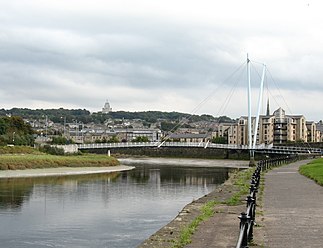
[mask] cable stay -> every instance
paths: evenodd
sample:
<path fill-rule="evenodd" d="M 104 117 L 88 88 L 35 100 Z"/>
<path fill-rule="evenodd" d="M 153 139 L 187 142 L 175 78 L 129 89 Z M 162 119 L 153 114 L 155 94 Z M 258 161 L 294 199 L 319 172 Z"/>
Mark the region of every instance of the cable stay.
<path fill-rule="evenodd" d="M 216 88 L 209 94 L 190 112 L 188 117 L 179 121 L 169 132 L 163 139 L 163 141 L 159 142 L 157 145 L 158 148 L 162 147 L 169 138 L 174 131 L 180 127 L 187 121 L 193 118 L 194 116 L 215 94 L 219 94 L 219 91 L 224 89 L 226 86 L 230 85 L 229 82 L 234 82 L 229 89 L 228 93 L 219 108 L 217 112 L 217 116 L 219 116 L 225 112 L 233 96 L 241 81 L 246 81 L 241 79 L 245 71 L 245 65 L 247 69 L 247 87 L 248 109 L 248 130 L 248 147 L 250 155 L 250 163 L 253 163 L 254 159 L 254 153 L 256 149 L 257 140 L 260 115 L 264 99 L 263 98 L 264 86 L 266 83 L 267 97 L 269 102 L 269 96 L 279 106 L 280 106 L 276 98 L 277 98 L 273 92 L 269 90 L 269 85 L 267 77 L 269 73 L 269 77 L 274 84 L 280 96 L 288 110 L 292 115 L 292 112 L 289 107 L 270 71 L 267 66 L 263 63 L 258 62 L 250 60 L 247 53 L 247 61 L 241 64 L 224 80 L 218 84 Z M 256 74 L 260 80 L 258 97 L 257 110 L 255 118 L 255 124 L 252 129 L 252 99 L 251 82 L 252 84 L 251 75 L 251 67 Z M 253 64 L 262 65 L 262 70 L 261 74 L 257 71 Z M 208 140 L 204 146 L 204 149 L 208 147 L 210 141 Z M 199 148 L 203 143 L 202 141 L 198 144 Z M 311 147 L 307 142 L 301 141 L 307 144 L 310 149 Z"/>
<path fill-rule="evenodd" d="M 171 133 L 164 137 L 163 141 L 159 144 L 158 143 L 157 147 L 160 148 L 175 130 L 183 125 L 185 121 L 189 121 L 199 109 L 209 101 L 219 90 L 220 89 L 228 82 L 245 66 L 246 62 L 245 62 L 240 65 L 221 83 L 205 98 L 190 112 L 190 116 L 185 120 L 182 120 L 169 131 Z"/>

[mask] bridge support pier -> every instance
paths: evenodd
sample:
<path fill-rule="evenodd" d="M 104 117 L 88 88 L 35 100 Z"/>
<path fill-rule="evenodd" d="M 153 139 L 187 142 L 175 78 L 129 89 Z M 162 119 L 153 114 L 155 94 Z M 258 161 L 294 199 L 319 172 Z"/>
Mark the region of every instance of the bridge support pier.
<path fill-rule="evenodd" d="M 250 156 L 249 167 L 255 167 L 256 165 L 256 163 L 254 155 L 254 150 L 250 150 L 249 152 Z"/>
<path fill-rule="evenodd" d="M 256 162 L 254 158 L 250 158 L 249 167 L 255 167 L 256 166 Z"/>

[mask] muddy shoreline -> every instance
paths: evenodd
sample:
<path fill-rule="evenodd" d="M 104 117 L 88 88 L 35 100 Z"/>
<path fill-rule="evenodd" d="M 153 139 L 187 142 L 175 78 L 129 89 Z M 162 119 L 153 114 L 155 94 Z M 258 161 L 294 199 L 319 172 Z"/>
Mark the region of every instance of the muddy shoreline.
<path fill-rule="evenodd" d="M 117 159 L 121 162 L 121 164 L 134 166 L 137 164 L 144 164 L 146 163 L 160 165 L 179 165 L 184 166 L 205 167 L 219 167 L 243 169 L 249 168 L 249 161 L 239 160 L 216 159 L 208 159 L 174 158 L 169 158 L 135 157 L 121 157 Z"/>
<path fill-rule="evenodd" d="M 0 171 L 0 178 L 16 178 L 37 177 L 60 176 L 77 175 L 99 174 L 103 173 L 120 172 L 134 169 L 136 167 L 121 165 L 116 166 L 104 167 L 66 167 L 50 168 L 36 169 L 14 170 L 4 170 Z"/>

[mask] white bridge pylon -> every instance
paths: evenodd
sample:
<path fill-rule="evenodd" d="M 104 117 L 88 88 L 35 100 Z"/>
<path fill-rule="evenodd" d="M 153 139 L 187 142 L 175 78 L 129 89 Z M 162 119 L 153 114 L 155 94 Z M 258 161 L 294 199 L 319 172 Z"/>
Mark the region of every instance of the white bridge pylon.
<path fill-rule="evenodd" d="M 252 134 L 251 115 L 252 117 L 251 110 L 251 80 L 250 65 L 250 61 L 248 55 L 247 56 L 247 66 L 248 86 L 248 145 L 250 152 L 250 159 L 254 159 L 254 151 L 256 148 L 257 133 L 259 122 L 259 118 L 260 114 L 263 95 L 263 88 L 266 71 L 266 66 L 267 65 L 263 64 L 263 68 L 261 80 L 260 85 L 258 100 L 258 104 L 257 111 L 256 120 L 254 128 L 254 132 L 253 141 L 252 138 Z"/>

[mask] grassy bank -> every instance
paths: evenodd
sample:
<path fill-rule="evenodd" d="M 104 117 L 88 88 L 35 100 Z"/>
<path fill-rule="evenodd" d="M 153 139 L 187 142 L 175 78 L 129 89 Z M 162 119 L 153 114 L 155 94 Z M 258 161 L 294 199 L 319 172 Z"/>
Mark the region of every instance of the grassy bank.
<path fill-rule="evenodd" d="M 0 147 L 0 170 L 30 169 L 37 168 L 44 168 L 67 167 L 77 167 L 94 166 L 92 167 L 114 166 L 119 165 L 119 161 L 115 158 L 104 155 L 89 154 L 79 155 L 59 156 L 46 154 L 42 153 L 36 149 L 29 147 Z"/>
<path fill-rule="evenodd" d="M 114 166 L 119 165 L 119 161 L 115 158 L 102 155 L 89 155 L 67 156 L 59 156 L 43 154 L 39 155 L 31 154 L 26 154 L 24 155 L 1 155 L 0 160 L 0 170 L 6 170 L 25 169 L 44 168 L 67 167 L 77 167 L 94 166 L 98 167 L 102 166 Z"/>
<path fill-rule="evenodd" d="M 172 248 L 182 248 L 186 245 L 190 243 L 192 236 L 198 227 L 202 222 L 207 220 L 215 214 L 214 207 L 220 204 L 231 206 L 235 206 L 237 205 L 244 204 L 244 200 L 249 191 L 250 181 L 251 176 L 254 171 L 254 168 L 250 168 L 246 170 L 239 171 L 230 176 L 230 178 L 227 183 L 233 186 L 230 190 L 230 197 L 223 201 L 219 201 L 219 200 L 215 198 L 203 204 L 200 210 L 200 214 L 192 221 L 181 229 L 179 237 L 177 239 L 173 240 L 174 244 L 173 243 Z"/>
<path fill-rule="evenodd" d="M 182 248 L 186 245 L 192 242 L 191 238 L 194 233 L 200 224 L 204 221 L 205 221 L 214 215 L 214 206 L 220 203 L 216 201 L 210 201 L 206 203 L 201 207 L 201 214 L 194 219 L 189 225 L 184 227 L 180 232 L 180 236 L 177 240 L 173 240 L 174 244 L 171 248 Z"/>
<path fill-rule="evenodd" d="M 32 147 L 26 146 L 0 146 L 0 155 L 7 154 L 43 154 L 39 150 Z"/>
<path fill-rule="evenodd" d="M 306 165 L 301 166 L 299 170 L 301 174 L 313 180 L 319 184 L 323 186 L 323 158 L 319 158 L 321 159 L 317 159 L 311 162 Z"/>

